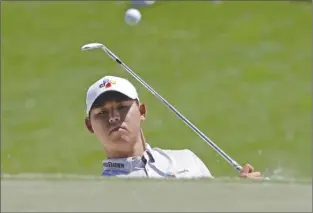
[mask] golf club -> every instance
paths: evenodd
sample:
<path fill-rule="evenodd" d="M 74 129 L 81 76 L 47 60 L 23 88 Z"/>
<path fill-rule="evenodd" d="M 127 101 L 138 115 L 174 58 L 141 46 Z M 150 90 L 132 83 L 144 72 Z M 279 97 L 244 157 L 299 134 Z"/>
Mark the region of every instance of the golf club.
<path fill-rule="evenodd" d="M 81 47 L 81 50 L 85 51 L 86 50 L 98 49 L 100 48 L 106 53 L 115 61 L 119 64 L 130 74 L 136 79 L 145 87 L 156 97 L 161 101 L 180 118 L 187 125 L 196 133 L 206 142 L 219 154 L 236 170 L 240 172 L 242 168 L 239 164 L 230 157 L 220 148 L 209 138 L 203 133 L 193 124 L 184 116 L 173 106 L 160 95 L 142 79 L 135 73 L 112 52 L 106 47 L 103 44 L 99 43 L 90 43 Z"/>

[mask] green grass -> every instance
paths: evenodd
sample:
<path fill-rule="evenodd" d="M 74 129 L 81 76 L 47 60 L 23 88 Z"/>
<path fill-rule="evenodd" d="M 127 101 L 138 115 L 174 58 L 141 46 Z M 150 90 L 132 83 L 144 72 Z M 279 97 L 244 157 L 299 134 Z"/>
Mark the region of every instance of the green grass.
<path fill-rule="evenodd" d="M 141 9 L 143 21 L 135 27 L 126 26 L 122 17 L 129 4 L 118 2 L 3 2 L 1 17 L 1 115 L 1 166 L 4 173 L 32 172 L 41 173 L 69 173 L 99 175 L 101 171 L 101 160 L 105 158 L 101 144 L 84 128 L 85 96 L 88 86 L 102 76 L 110 74 L 129 78 L 138 88 L 141 100 L 148 105 L 148 118 L 144 125 L 145 135 L 151 145 L 171 149 L 189 148 L 199 155 L 212 171 L 214 176 L 237 176 L 231 167 L 181 121 L 151 94 L 116 64 L 101 52 L 80 52 L 81 45 L 91 42 L 103 42 L 140 76 L 233 158 L 240 163 L 249 162 L 259 170 L 278 175 L 296 177 L 310 177 L 312 170 L 311 120 L 312 22 L 311 3 L 271 2 L 225 2 L 219 5 L 208 2 L 157 2 L 154 6 Z"/>

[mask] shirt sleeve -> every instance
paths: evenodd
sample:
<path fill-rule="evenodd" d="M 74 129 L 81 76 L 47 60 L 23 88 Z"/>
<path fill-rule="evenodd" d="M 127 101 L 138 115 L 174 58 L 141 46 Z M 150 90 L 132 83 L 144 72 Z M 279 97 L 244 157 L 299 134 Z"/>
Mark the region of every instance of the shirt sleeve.
<path fill-rule="evenodd" d="M 187 150 L 192 156 L 199 171 L 199 176 L 203 177 L 204 178 L 213 178 L 213 177 L 211 173 L 204 163 L 203 162 L 196 154 L 189 150 Z"/>

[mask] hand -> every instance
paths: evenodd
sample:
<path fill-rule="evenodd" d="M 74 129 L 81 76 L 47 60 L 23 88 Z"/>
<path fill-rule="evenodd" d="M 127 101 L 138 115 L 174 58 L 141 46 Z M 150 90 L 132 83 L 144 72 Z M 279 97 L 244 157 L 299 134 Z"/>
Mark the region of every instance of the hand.
<path fill-rule="evenodd" d="M 245 164 L 241 171 L 240 172 L 240 177 L 250 179 L 259 180 L 264 179 L 263 175 L 259 172 L 258 171 L 254 171 L 254 168 L 249 164 Z"/>

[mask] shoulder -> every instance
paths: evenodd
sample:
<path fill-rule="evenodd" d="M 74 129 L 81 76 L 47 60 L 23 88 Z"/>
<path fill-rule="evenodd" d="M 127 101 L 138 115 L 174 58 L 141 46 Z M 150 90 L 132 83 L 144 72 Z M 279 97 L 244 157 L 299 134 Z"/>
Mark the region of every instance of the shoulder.
<path fill-rule="evenodd" d="M 159 155 L 163 155 L 169 156 L 176 159 L 189 159 L 194 157 L 195 155 L 191 150 L 187 149 L 164 149 L 157 147 L 152 147 L 151 150 L 153 154 L 158 156 Z"/>
<path fill-rule="evenodd" d="M 200 158 L 192 151 L 188 149 L 182 149 L 174 150 L 166 149 L 154 148 L 155 150 L 160 152 L 160 151 L 165 153 L 173 158 L 177 161 L 182 162 L 180 163 L 191 164 L 198 166 L 200 165 L 198 164 L 204 164 Z"/>
<path fill-rule="evenodd" d="M 194 158 L 196 156 L 191 150 L 187 149 L 179 149 L 175 150 L 171 149 L 163 149 L 156 147 L 152 149 L 158 152 L 162 151 L 163 152 L 176 158 L 189 158 L 187 159 Z"/>
<path fill-rule="evenodd" d="M 162 152 L 166 154 L 171 155 L 173 157 L 174 157 L 181 158 L 179 157 L 188 158 L 192 158 L 197 157 L 195 153 L 188 149 L 163 149 L 158 147 L 154 147 L 152 148 L 153 152 L 158 152 L 158 153 Z"/>
<path fill-rule="evenodd" d="M 156 151 L 160 151 L 160 150 L 167 153 L 177 153 L 175 154 L 179 153 L 177 154 L 181 153 L 180 154 L 185 152 L 188 150 L 186 149 L 166 149 L 158 147 L 153 147 L 152 150 Z"/>
<path fill-rule="evenodd" d="M 182 167 L 187 168 L 191 171 L 192 170 L 195 175 L 195 176 L 200 177 L 200 176 L 205 177 L 212 177 L 212 176 L 209 170 L 201 159 L 192 151 L 188 149 L 179 149 L 175 150 L 167 149 L 163 149 L 156 147 L 155 147 L 151 150 L 153 150 L 153 154 L 156 158 L 160 158 L 165 157 L 172 159 L 175 163 L 175 167 L 182 168 Z"/>

